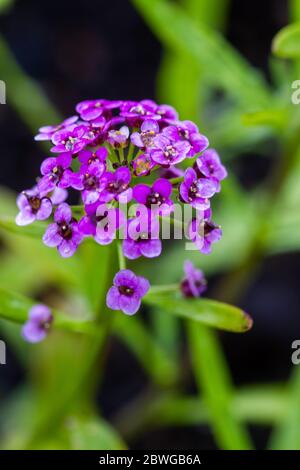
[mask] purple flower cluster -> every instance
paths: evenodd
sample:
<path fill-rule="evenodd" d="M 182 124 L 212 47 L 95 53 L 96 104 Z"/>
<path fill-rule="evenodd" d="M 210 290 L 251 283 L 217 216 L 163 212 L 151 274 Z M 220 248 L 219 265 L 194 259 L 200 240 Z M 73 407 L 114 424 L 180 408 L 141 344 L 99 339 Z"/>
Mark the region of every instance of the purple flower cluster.
<path fill-rule="evenodd" d="M 40 175 L 34 188 L 23 192 L 18 198 L 19 213 L 16 219 L 17 225 L 26 225 L 38 220 L 53 218 L 42 239 L 47 246 L 56 248 L 62 257 L 71 257 L 85 237 L 93 237 L 96 242 L 103 245 L 111 243 L 120 229 L 126 235 L 122 245 L 124 256 L 131 260 L 141 257 L 155 257 L 161 255 L 162 243 L 159 237 L 161 217 L 169 217 L 174 210 L 174 202 L 179 201 L 192 207 L 195 212 L 204 212 L 206 216 L 201 218 L 196 214 L 189 225 L 189 237 L 202 253 L 208 253 L 212 243 L 221 237 L 221 229 L 211 221 L 211 198 L 220 191 L 220 183 L 227 174 L 216 151 L 208 148 L 209 141 L 192 121 L 180 121 L 175 109 L 167 105 L 159 105 L 152 100 L 132 101 L 98 99 L 83 101 L 76 106 L 76 114 L 57 125 L 40 127 L 36 140 L 49 141 L 53 156 L 48 156 L 41 164 Z M 146 283 L 125 270 L 121 281 L 127 276 L 129 284 L 119 285 L 119 278 L 115 278 L 115 285 L 108 296 L 107 303 L 112 308 L 118 308 L 129 314 L 135 312 L 139 305 L 138 299 L 146 292 Z M 73 209 L 66 202 L 69 190 L 79 192 L 81 206 Z M 137 205 L 138 209 L 127 221 L 118 204 Z M 144 210 L 142 220 L 136 216 L 143 205 Z M 185 161 L 185 170 L 179 166 Z M 145 177 L 145 183 L 140 180 Z"/>

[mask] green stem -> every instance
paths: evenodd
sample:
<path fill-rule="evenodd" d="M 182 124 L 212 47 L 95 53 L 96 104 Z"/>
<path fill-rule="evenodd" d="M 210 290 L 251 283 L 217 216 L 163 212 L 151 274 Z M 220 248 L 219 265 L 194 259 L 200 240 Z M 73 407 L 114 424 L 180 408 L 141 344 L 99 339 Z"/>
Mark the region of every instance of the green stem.
<path fill-rule="evenodd" d="M 170 180 L 169 180 L 172 185 L 175 185 L 182 182 L 184 179 L 183 175 L 182 177 L 171 178 Z"/>
<path fill-rule="evenodd" d="M 120 270 L 122 270 L 126 269 L 126 262 L 125 258 L 123 254 L 122 248 L 122 244 L 119 242 L 117 242 L 117 248 L 118 254 L 119 266 Z"/>

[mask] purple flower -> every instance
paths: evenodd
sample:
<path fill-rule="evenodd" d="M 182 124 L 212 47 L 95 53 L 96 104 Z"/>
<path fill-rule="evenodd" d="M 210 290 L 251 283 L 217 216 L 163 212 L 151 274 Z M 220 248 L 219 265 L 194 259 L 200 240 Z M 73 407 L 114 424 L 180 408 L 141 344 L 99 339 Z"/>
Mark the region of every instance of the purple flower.
<path fill-rule="evenodd" d="M 159 237 L 159 222 L 148 213 L 145 217 L 140 217 L 128 220 L 127 229 L 127 238 L 124 240 L 122 245 L 124 256 L 131 260 L 139 258 L 141 256 L 151 258 L 160 256 L 162 249 L 162 243 Z"/>
<path fill-rule="evenodd" d="M 124 117 L 129 125 L 133 127 L 138 127 L 143 121 L 147 119 L 151 119 L 160 120 L 161 116 L 156 113 L 157 108 L 157 104 L 151 100 L 142 100 L 141 102 L 129 101 L 124 102 L 121 107 L 121 111 L 120 115 Z"/>
<path fill-rule="evenodd" d="M 132 162 L 132 165 L 134 170 L 134 174 L 137 176 L 144 176 L 150 173 L 150 172 L 155 166 L 155 164 L 149 154 L 145 153 L 145 154 L 138 155 Z"/>
<path fill-rule="evenodd" d="M 112 101 L 101 99 L 97 100 L 86 100 L 77 104 L 76 109 L 80 116 L 84 121 L 90 121 L 94 120 L 98 118 L 107 111 L 118 108 L 122 103 L 122 101 Z"/>
<path fill-rule="evenodd" d="M 174 166 L 167 168 L 162 168 L 160 172 L 160 176 L 164 178 L 169 179 L 181 177 L 185 176 L 184 175 L 184 171 L 181 169 Z"/>
<path fill-rule="evenodd" d="M 85 207 L 86 215 L 79 221 L 79 229 L 82 234 L 86 236 L 93 236 L 96 242 L 102 245 L 110 244 L 115 238 L 115 233 L 124 223 L 124 215 L 122 211 L 117 208 L 111 208 L 106 205 L 107 204 L 95 203 Z"/>
<path fill-rule="evenodd" d="M 68 191 L 65 189 L 57 187 L 55 187 L 53 191 L 50 193 L 48 195 L 53 205 L 58 205 L 62 203 L 63 202 L 65 202 L 68 197 Z"/>
<path fill-rule="evenodd" d="M 58 157 L 51 157 L 44 160 L 41 166 L 41 172 L 43 176 L 38 183 L 38 187 L 40 192 L 43 196 L 53 191 L 57 185 L 59 188 L 68 188 L 71 184 L 73 173 L 70 167 L 72 160 L 71 154 L 68 151 L 67 153 L 63 153 Z"/>
<path fill-rule="evenodd" d="M 55 126 L 44 126 L 39 129 L 39 134 L 36 135 L 34 139 L 37 141 L 40 141 L 51 140 L 54 134 L 59 131 L 63 129 L 65 129 L 75 124 L 75 123 L 78 119 L 78 116 L 72 116 L 61 123 Z"/>
<path fill-rule="evenodd" d="M 108 150 L 104 147 L 100 147 L 94 152 L 87 150 L 83 150 L 78 154 L 78 158 L 81 163 L 85 165 L 91 165 L 91 164 L 100 162 L 101 163 L 105 163 L 107 159 L 108 154 Z"/>
<path fill-rule="evenodd" d="M 72 216 L 72 212 L 70 206 L 63 202 L 55 211 L 54 218 L 55 223 L 49 225 L 43 237 L 43 241 L 46 246 L 52 247 L 56 247 L 62 257 L 69 257 L 74 254 L 83 237 L 82 233 L 79 230 L 77 221 Z"/>
<path fill-rule="evenodd" d="M 108 172 L 104 173 L 102 180 L 104 188 L 101 192 L 100 197 L 101 202 L 108 202 L 114 199 L 118 200 L 120 203 L 124 203 L 129 202 L 132 198 L 132 190 L 129 186 L 131 180 L 131 176 L 129 168 L 124 167 L 119 167 L 114 173 Z"/>
<path fill-rule="evenodd" d="M 82 197 L 84 204 L 92 204 L 98 201 L 101 191 L 105 188 L 105 183 L 102 179 L 105 169 L 105 164 L 98 162 L 96 162 L 89 165 L 82 165 L 79 174 L 76 174 L 76 180 L 74 175 L 72 181 L 72 186 L 79 190 L 82 190 Z"/>
<path fill-rule="evenodd" d="M 73 127 L 66 129 L 64 129 L 55 133 L 52 138 L 52 141 L 54 145 L 51 149 L 52 152 L 62 153 L 63 152 L 69 152 L 73 154 L 77 153 L 85 147 L 87 143 L 88 137 L 86 137 L 87 131 L 87 127 L 83 125 Z"/>
<path fill-rule="evenodd" d="M 199 177 L 213 178 L 220 182 L 222 180 L 227 177 L 227 173 L 226 169 L 222 164 L 219 156 L 217 152 L 213 149 L 209 149 L 203 153 L 200 157 L 198 157 L 195 163 L 194 167 Z"/>
<path fill-rule="evenodd" d="M 131 142 L 137 147 L 146 149 L 147 148 L 151 148 L 153 145 L 154 138 L 159 132 L 159 126 L 157 122 L 157 121 L 150 119 L 152 120 L 147 119 L 142 123 L 141 128 L 141 133 L 135 132 L 131 135 Z"/>
<path fill-rule="evenodd" d="M 181 184 L 179 189 L 181 198 L 184 202 L 189 203 L 193 207 L 197 209 L 202 210 L 208 209 L 210 205 L 209 200 L 216 192 L 218 188 L 218 181 L 213 178 L 209 179 L 203 178 L 198 179 L 196 172 L 192 168 L 188 168 L 185 173 L 184 180 Z"/>
<path fill-rule="evenodd" d="M 110 144 L 114 147 L 117 148 L 124 147 L 127 145 L 127 141 L 129 136 L 129 129 L 127 126 L 123 126 L 118 130 L 112 130 L 108 131 L 108 135 L 107 139 Z"/>
<path fill-rule="evenodd" d="M 22 335 L 25 340 L 31 343 L 37 343 L 43 340 L 47 335 L 50 327 L 53 321 L 53 317 L 51 312 L 49 308 L 42 304 L 37 304 L 32 307 L 29 312 L 29 317 L 27 321 L 24 325 L 22 329 Z"/>
<path fill-rule="evenodd" d="M 192 262 L 187 259 L 184 264 L 184 268 L 185 276 L 181 283 L 181 290 L 182 294 L 186 297 L 200 297 L 207 288 L 207 284 L 206 280 L 202 271 L 195 268 Z"/>
<path fill-rule="evenodd" d="M 190 149 L 190 144 L 186 141 L 174 141 L 170 139 L 163 135 L 159 135 L 154 138 L 153 147 L 150 152 L 151 157 L 153 161 L 161 165 L 169 166 L 174 165 L 179 163 L 185 159 Z"/>
<path fill-rule="evenodd" d="M 156 114 L 160 116 L 161 116 L 163 122 L 166 123 L 170 123 L 178 119 L 178 114 L 176 110 L 171 106 L 170 105 L 162 104 L 163 105 L 158 105 L 156 109 Z"/>
<path fill-rule="evenodd" d="M 30 190 L 24 191 L 18 196 L 17 200 L 17 204 L 20 211 L 16 218 L 16 225 L 22 226 L 30 224 L 36 220 L 45 220 L 49 218 L 52 212 L 52 204 L 51 200 L 47 197 L 41 197 L 37 187 Z"/>
<path fill-rule="evenodd" d="M 108 307 L 113 310 L 121 310 L 128 315 L 132 315 L 136 313 L 140 307 L 141 303 L 141 298 L 146 295 L 150 287 L 149 281 L 143 277 L 137 276 L 131 270 L 121 270 L 115 275 L 113 283 L 115 284 L 108 290 L 106 301 Z"/>
<path fill-rule="evenodd" d="M 189 225 L 188 230 L 188 235 L 191 241 L 194 242 L 199 251 L 204 254 L 209 254 L 211 251 L 211 245 L 216 242 L 220 240 L 222 236 L 222 231 L 220 227 L 210 220 L 203 218 L 194 218 Z"/>
<path fill-rule="evenodd" d="M 154 183 L 151 187 L 145 184 L 140 184 L 136 185 L 133 189 L 133 197 L 138 203 L 145 205 L 149 209 L 155 212 L 158 212 L 162 215 L 168 215 L 173 209 L 173 202 L 170 198 L 172 191 L 172 185 L 167 179 L 161 178 L 154 182 Z"/>
<path fill-rule="evenodd" d="M 190 149 L 187 155 L 188 157 L 192 157 L 196 154 L 203 151 L 208 147 L 209 143 L 208 139 L 203 135 L 200 134 L 197 126 L 191 121 L 183 121 L 175 125 L 169 126 L 163 129 L 162 133 L 167 137 L 172 140 L 177 141 L 187 141 L 190 145 Z"/>

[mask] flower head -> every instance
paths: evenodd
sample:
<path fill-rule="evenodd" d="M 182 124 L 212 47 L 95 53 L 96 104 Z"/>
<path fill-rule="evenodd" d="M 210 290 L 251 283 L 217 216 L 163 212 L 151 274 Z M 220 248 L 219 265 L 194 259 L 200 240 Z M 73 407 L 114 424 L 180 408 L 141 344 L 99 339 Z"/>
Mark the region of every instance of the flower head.
<path fill-rule="evenodd" d="M 50 198 L 41 196 L 37 187 L 30 190 L 24 191 L 18 196 L 17 200 L 17 204 L 20 211 L 16 218 L 16 225 L 22 226 L 30 224 L 36 220 L 45 220 L 49 218 L 52 212 L 52 202 Z"/>
<path fill-rule="evenodd" d="M 129 129 L 127 126 L 123 126 L 118 130 L 112 130 L 108 131 L 108 135 L 107 139 L 110 144 L 114 147 L 117 148 L 121 148 L 126 146 L 129 135 Z"/>
<path fill-rule="evenodd" d="M 76 188 L 82 190 L 82 197 L 84 204 L 92 204 L 98 201 L 100 196 L 101 191 L 104 189 L 105 185 L 104 181 L 102 179 L 105 169 L 105 165 L 100 162 L 96 162 L 89 165 L 83 165 L 81 166 L 79 174 L 77 174 L 77 179 L 76 184 L 73 180 L 73 187 L 76 186 Z"/>
<path fill-rule="evenodd" d="M 196 161 L 194 167 L 196 172 L 199 178 L 200 177 L 213 178 L 219 182 L 227 177 L 227 173 L 226 169 L 222 164 L 219 156 L 217 152 L 213 149 L 209 149 L 204 152 Z"/>
<path fill-rule="evenodd" d="M 118 272 L 114 278 L 113 285 L 108 291 L 106 300 L 107 306 L 113 310 L 121 310 L 128 315 L 132 315 L 136 313 L 140 307 L 142 297 L 146 295 L 150 287 L 148 280 L 143 277 L 138 276 L 130 270 L 125 269 Z"/>
<path fill-rule="evenodd" d="M 185 276 L 181 282 L 181 290 L 182 294 L 186 297 L 200 297 L 206 289 L 207 284 L 206 280 L 202 271 L 194 267 L 193 263 L 187 259 L 184 264 L 184 270 Z"/>
<path fill-rule="evenodd" d="M 140 148 L 144 148 L 145 149 L 153 147 L 154 143 L 154 139 L 157 134 L 158 134 L 160 129 L 158 124 L 156 120 L 151 119 L 147 119 L 142 123 L 141 128 L 141 132 L 134 132 L 131 136 L 131 142 L 136 146 Z"/>
<path fill-rule="evenodd" d="M 136 185 L 133 189 L 133 197 L 137 202 L 146 206 L 150 210 L 154 213 L 158 212 L 163 215 L 168 215 L 173 209 L 173 202 L 170 198 L 172 193 L 172 185 L 167 179 L 161 178 L 155 181 L 151 187 L 145 184 L 140 184 Z"/>
<path fill-rule="evenodd" d="M 24 325 L 22 329 L 22 335 L 25 340 L 31 343 L 36 343 L 42 341 L 47 335 L 50 327 L 53 321 L 53 317 L 50 309 L 46 306 L 42 304 L 37 304 L 30 309 L 29 313 L 29 317 L 27 321 Z"/>
<path fill-rule="evenodd" d="M 108 202 L 114 199 L 118 200 L 120 203 L 124 203 L 129 202 L 132 198 L 132 189 L 130 186 L 131 177 L 130 170 L 125 167 L 119 167 L 114 173 L 110 172 L 104 173 L 102 181 L 104 188 L 101 192 L 100 196 L 101 202 Z"/>
<path fill-rule="evenodd" d="M 62 257 L 71 257 L 75 252 L 78 246 L 82 242 L 83 234 L 79 231 L 78 223 L 72 216 L 72 212 L 70 206 L 63 202 L 56 210 L 54 216 L 54 223 L 49 225 L 43 237 L 43 241 L 46 246 L 52 247 L 56 247 Z"/>
<path fill-rule="evenodd" d="M 94 152 L 93 152 L 89 150 L 82 150 L 78 155 L 78 159 L 82 164 L 86 165 L 90 165 L 94 163 L 105 163 L 107 159 L 108 155 L 108 150 L 104 147 L 100 147 Z"/>
<path fill-rule="evenodd" d="M 54 134 L 59 131 L 65 129 L 66 129 L 75 124 L 78 119 L 78 118 L 77 114 L 65 120 L 61 123 L 57 125 L 44 126 L 39 129 L 39 133 L 35 136 L 35 141 L 40 141 L 51 140 Z"/>
<path fill-rule="evenodd" d="M 209 143 L 208 139 L 203 135 L 200 134 L 197 126 L 191 121 L 182 121 L 184 122 L 179 122 L 174 125 L 167 127 L 163 129 L 163 135 L 175 141 L 187 141 L 190 145 L 190 149 L 187 155 L 188 157 L 192 157 L 196 154 L 203 151 L 208 147 Z"/>
<path fill-rule="evenodd" d="M 71 154 L 69 152 L 63 153 L 57 157 L 51 157 L 44 160 L 41 166 L 41 171 L 42 177 L 38 183 L 38 188 L 41 194 L 42 195 L 46 195 L 54 190 L 56 186 L 64 189 L 70 187 L 71 185 L 73 173 L 70 168 L 72 160 Z"/>
<path fill-rule="evenodd" d="M 159 237 L 159 224 L 156 218 L 149 213 L 144 217 L 139 216 L 139 217 L 128 220 L 127 229 L 127 237 L 123 240 L 122 247 L 124 256 L 131 260 L 136 259 L 142 256 L 149 258 L 160 256 L 162 249 L 162 243 Z"/>
<path fill-rule="evenodd" d="M 204 254 L 209 254 L 211 251 L 211 245 L 216 242 L 220 240 L 222 236 L 222 232 L 221 228 L 209 219 L 203 218 L 194 218 L 189 225 L 188 229 L 188 233 L 190 240 L 194 242 L 199 251 Z"/>
<path fill-rule="evenodd" d="M 88 137 L 85 138 L 87 131 L 87 127 L 83 125 L 77 126 L 75 123 L 75 125 L 59 131 L 54 134 L 52 138 L 52 141 L 54 145 L 51 149 L 52 152 L 58 153 L 69 152 L 72 154 L 76 154 L 85 147 L 87 143 Z"/>
<path fill-rule="evenodd" d="M 196 172 L 192 168 L 188 168 L 185 173 L 184 180 L 181 184 L 179 189 L 181 198 L 183 201 L 189 204 L 197 209 L 202 210 L 208 209 L 210 205 L 209 199 L 215 194 L 218 188 L 218 181 L 213 178 L 202 178 L 198 179 Z"/>
<path fill-rule="evenodd" d="M 96 242 L 102 245 L 110 244 L 114 240 L 116 231 L 120 229 L 124 224 L 125 220 L 124 214 L 120 209 L 109 207 L 105 204 L 104 204 L 98 202 L 93 204 L 85 206 L 86 215 L 79 221 L 79 231 L 85 236 L 93 236 Z"/>
<path fill-rule="evenodd" d="M 154 138 L 153 143 L 153 147 L 150 152 L 151 157 L 155 163 L 165 166 L 168 166 L 177 164 L 184 160 L 191 148 L 189 143 L 185 141 L 175 141 L 161 134 Z"/>

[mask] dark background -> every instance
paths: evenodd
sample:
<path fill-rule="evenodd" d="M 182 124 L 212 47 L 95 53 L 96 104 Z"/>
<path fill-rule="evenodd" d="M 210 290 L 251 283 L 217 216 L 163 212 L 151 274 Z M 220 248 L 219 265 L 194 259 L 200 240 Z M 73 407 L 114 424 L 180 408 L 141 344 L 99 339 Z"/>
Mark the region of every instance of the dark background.
<path fill-rule="evenodd" d="M 0 18 L 0 28 L 19 62 L 28 74 L 37 80 L 63 116 L 71 115 L 77 102 L 87 98 L 132 99 L 155 98 L 155 79 L 162 52 L 158 42 L 127 0 L 95 1 L 71 0 L 44 2 L 36 0 L 23 0 L 16 3 L 12 10 Z M 300 292 L 298 286 L 300 275 L 300 254 L 291 254 L 270 258 L 265 262 L 260 274 L 240 304 L 254 316 L 255 326 L 247 335 L 222 335 L 223 342 L 235 382 L 239 384 L 279 381 L 287 379 L 290 371 L 291 342 L 296 339 L 300 324 L 299 316 Z M 227 36 L 237 49 L 255 66 L 267 73 L 271 39 L 279 29 L 287 23 L 287 2 L 282 0 L 255 0 L 247 1 L 233 0 Z M 0 110 L 1 184 L 18 191 L 31 185 L 43 157 L 40 147 L 33 140 L 31 134 L 7 102 Z M 108 418 L 122 405 L 133 398 L 145 385 L 146 379 L 132 357 L 120 344 L 114 342 L 104 385 L 99 401 Z M 137 441 L 130 443 L 131 447 L 147 449 L 160 448 L 214 448 L 213 440 L 208 429 L 204 427 L 165 429 L 145 434 Z M 268 160 L 262 161 L 254 155 L 246 155 L 235 168 L 246 187 L 255 185 L 264 175 L 268 168 Z M 1 369 L 0 383 L 1 389 L 8 393 L 22 380 L 23 373 L 19 364 L 9 354 L 7 367 Z M 264 446 L 270 429 L 261 428 L 252 430 L 256 445 L 260 448 Z"/>

